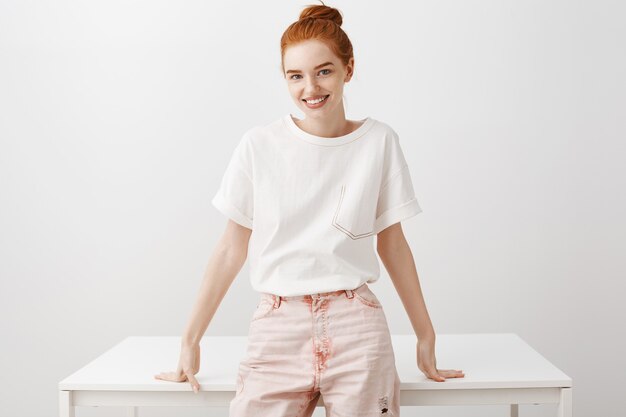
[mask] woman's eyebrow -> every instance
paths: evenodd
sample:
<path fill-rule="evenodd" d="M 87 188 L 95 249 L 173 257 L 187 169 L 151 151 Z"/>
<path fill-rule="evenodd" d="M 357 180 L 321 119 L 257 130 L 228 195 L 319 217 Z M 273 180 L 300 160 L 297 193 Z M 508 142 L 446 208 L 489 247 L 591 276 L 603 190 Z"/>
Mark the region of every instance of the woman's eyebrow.
<path fill-rule="evenodd" d="M 329 65 L 335 65 L 331 62 L 325 62 L 325 63 L 318 65 L 315 67 L 313 68 L 316 69 Z M 300 70 L 288 70 L 287 69 L 286 74 L 290 73 L 294 73 L 301 72 Z"/>

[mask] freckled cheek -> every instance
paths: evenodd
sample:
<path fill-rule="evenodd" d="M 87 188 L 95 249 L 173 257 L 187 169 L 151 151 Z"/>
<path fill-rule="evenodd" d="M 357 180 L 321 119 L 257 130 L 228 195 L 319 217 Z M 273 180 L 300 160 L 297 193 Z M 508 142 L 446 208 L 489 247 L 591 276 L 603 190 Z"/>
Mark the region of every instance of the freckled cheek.
<path fill-rule="evenodd" d="M 338 92 L 341 90 L 341 83 L 337 82 L 333 82 L 333 83 L 328 85 L 326 89 L 329 91 Z"/>

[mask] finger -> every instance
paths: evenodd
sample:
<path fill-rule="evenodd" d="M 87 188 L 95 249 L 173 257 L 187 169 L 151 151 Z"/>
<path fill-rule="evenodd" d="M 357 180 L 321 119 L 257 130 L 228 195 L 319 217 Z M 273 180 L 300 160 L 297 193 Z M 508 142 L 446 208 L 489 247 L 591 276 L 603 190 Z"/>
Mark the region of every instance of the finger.
<path fill-rule="evenodd" d="M 462 370 L 447 369 L 443 370 L 439 369 L 438 372 L 445 377 L 449 378 L 460 377 L 464 376 L 464 374 Z"/>
<path fill-rule="evenodd" d="M 166 372 L 162 372 L 153 376 L 155 377 L 153 378 L 158 379 L 165 380 L 169 380 L 168 375 L 170 373 Z"/>
<path fill-rule="evenodd" d="M 194 392 L 194 393 L 198 393 L 200 389 L 200 386 L 197 380 L 193 374 L 193 372 L 188 372 L 187 374 L 186 372 L 187 378 L 191 385 Z"/>
<path fill-rule="evenodd" d="M 155 376 L 155 378 L 163 380 L 176 382 L 180 382 L 185 380 L 185 376 L 180 374 L 177 372 L 163 372 Z"/>
<path fill-rule="evenodd" d="M 429 377 L 434 380 L 440 382 L 445 381 L 445 378 L 436 371 L 438 370 L 430 370 L 428 373 Z"/>

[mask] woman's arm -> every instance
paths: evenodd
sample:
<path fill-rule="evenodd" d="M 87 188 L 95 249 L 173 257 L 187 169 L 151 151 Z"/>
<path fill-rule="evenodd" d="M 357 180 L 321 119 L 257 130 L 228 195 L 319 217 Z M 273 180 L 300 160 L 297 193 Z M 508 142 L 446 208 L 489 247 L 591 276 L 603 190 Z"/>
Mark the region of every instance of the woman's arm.
<path fill-rule="evenodd" d="M 224 296 L 243 265 L 247 259 L 248 243 L 252 230 L 240 225 L 229 219 L 225 230 L 211 255 L 195 304 L 192 309 L 191 316 L 183 335 L 182 344 L 198 344 L 206 330 Z"/>
<path fill-rule="evenodd" d="M 409 317 L 418 340 L 435 340 L 435 333 L 425 303 L 421 289 L 412 253 L 403 233 L 400 222 L 398 222 L 380 232 L 377 236 L 377 251 L 391 279 Z"/>
<path fill-rule="evenodd" d="M 377 236 L 377 251 L 400 297 L 411 322 L 418 340 L 416 351 L 417 367 L 429 378 L 439 382 L 444 382 L 446 378 L 461 378 L 465 376 L 462 370 L 450 369 L 437 369 L 435 354 L 435 333 L 422 294 L 416 269 L 411 250 L 404 236 L 400 222 L 398 222 L 380 232 Z"/>

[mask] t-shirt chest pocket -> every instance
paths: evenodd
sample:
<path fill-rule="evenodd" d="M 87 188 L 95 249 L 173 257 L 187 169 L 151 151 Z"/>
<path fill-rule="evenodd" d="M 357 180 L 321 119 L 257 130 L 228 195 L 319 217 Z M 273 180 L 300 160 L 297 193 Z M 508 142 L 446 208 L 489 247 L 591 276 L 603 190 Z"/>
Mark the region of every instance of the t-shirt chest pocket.
<path fill-rule="evenodd" d="M 376 199 L 373 193 L 367 193 L 359 183 L 353 184 L 348 183 L 342 185 L 336 193 L 337 204 L 332 222 L 333 226 L 353 239 L 365 238 L 374 234 L 374 225 L 376 210 Z"/>

